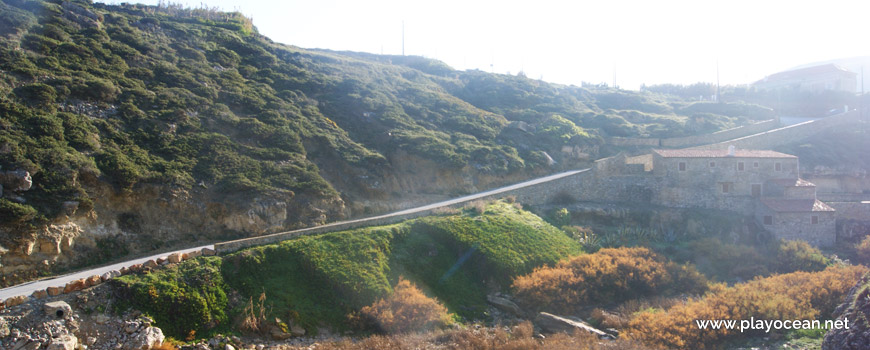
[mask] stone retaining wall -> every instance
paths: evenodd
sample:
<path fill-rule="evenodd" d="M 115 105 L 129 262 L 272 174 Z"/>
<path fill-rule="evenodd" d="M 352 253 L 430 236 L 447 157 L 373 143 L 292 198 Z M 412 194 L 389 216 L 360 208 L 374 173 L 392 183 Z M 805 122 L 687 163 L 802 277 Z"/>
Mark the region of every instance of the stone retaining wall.
<path fill-rule="evenodd" d="M 701 145 L 713 142 L 721 142 L 762 132 L 773 129 L 780 125 L 778 120 L 774 119 L 770 119 L 747 125 L 720 131 L 710 134 L 696 135 L 683 137 L 669 138 L 637 138 L 615 137 L 607 138 L 605 142 L 609 145 L 620 146 L 638 146 L 655 148 L 659 147 L 672 148 L 678 148 Z"/>
<path fill-rule="evenodd" d="M 692 147 L 694 149 L 726 149 L 730 144 L 740 149 L 772 149 L 781 145 L 790 143 L 796 140 L 804 139 L 830 127 L 846 125 L 853 123 L 857 123 L 859 119 L 859 114 L 856 110 L 846 113 L 806 122 L 792 125 L 744 137 L 717 143 L 707 145 Z"/>

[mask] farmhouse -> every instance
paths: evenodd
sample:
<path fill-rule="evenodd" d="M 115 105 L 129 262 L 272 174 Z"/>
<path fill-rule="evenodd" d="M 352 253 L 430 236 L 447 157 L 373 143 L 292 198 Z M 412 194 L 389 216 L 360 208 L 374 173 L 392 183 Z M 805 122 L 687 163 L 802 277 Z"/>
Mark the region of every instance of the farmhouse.
<path fill-rule="evenodd" d="M 836 237 L 835 210 L 816 198 L 816 185 L 799 178 L 799 161 L 796 156 L 768 150 L 737 150 L 733 146 L 726 150 L 681 149 L 677 150 L 653 150 L 651 175 L 657 178 L 659 189 L 651 198 L 653 203 L 671 207 L 699 207 L 735 211 L 754 216 L 761 226 L 778 238 L 804 240 L 819 246 L 829 246 L 834 244 Z"/>

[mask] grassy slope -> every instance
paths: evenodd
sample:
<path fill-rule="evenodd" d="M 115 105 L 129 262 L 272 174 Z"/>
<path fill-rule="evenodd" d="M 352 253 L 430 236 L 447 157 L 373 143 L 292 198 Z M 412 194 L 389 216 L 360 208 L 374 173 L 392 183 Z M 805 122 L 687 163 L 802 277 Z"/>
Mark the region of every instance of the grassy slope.
<path fill-rule="evenodd" d="M 533 268 L 581 253 L 580 247 L 563 233 L 536 216 L 503 202 L 494 202 L 481 215 L 469 210 L 462 214 L 424 218 L 389 226 L 373 227 L 306 237 L 238 252 L 224 258 L 219 272 L 211 269 L 211 279 L 221 281 L 211 287 L 225 291 L 231 288 L 239 292 L 246 301 L 250 296 L 255 300 L 264 291 L 272 317 L 295 320 L 311 331 L 322 325 L 343 329 L 347 327 L 347 315 L 390 293 L 399 276 L 404 276 L 443 302 L 453 312 L 465 318 L 484 318 L 486 293 L 508 286 L 514 276 L 530 272 Z M 197 260 L 151 275 L 123 277 L 118 285 L 125 295 L 134 296 L 134 305 L 150 313 L 165 312 L 162 305 L 149 305 L 148 290 L 156 285 L 162 295 L 176 289 L 160 287 L 184 280 L 174 277 L 194 270 L 188 266 L 202 264 Z M 468 260 L 447 274 L 473 245 L 477 247 Z M 201 323 L 195 323 L 187 328 L 205 330 Z M 173 301 L 157 298 L 165 304 L 172 305 Z M 169 317 L 157 317 L 158 324 Z"/>

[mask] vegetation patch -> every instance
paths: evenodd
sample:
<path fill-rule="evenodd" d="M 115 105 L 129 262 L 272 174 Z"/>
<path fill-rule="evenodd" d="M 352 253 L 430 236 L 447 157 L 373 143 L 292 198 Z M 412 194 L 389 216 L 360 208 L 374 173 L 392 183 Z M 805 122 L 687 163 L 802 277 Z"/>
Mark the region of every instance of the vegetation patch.
<path fill-rule="evenodd" d="M 718 330 L 699 331 L 695 320 L 748 320 L 752 318 L 769 320 L 828 319 L 837 305 L 867 270 L 864 266 L 837 267 L 818 272 L 797 272 L 757 279 L 730 287 L 719 286 L 703 297 L 689 301 L 666 310 L 645 311 L 637 314 L 630 322 L 629 333 L 631 337 L 642 340 L 650 346 L 678 349 L 699 349 L 712 348 L 724 340 L 758 335 L 760 331 Z"/>
<path fill-rule="evenodd" d="M 536 269 L 533 273 L 515 278 L 513 286 L 516 296 L 523 305 L 532 310 L 578 314 L 582 308 L 597 304 L 607 304 L 645 297 L 685 294 L 692 295 L 702 293 L 707 290 L 707 280 L 692 267 L 671 262 L 646 248 L 604 248 L 593 254 L 582 255 L 560 262 L 555 266 Z"/>
<path fill-rule="evenodd" d="M 111 280 L 120 300 L 120 309 L 135 308 L 152 317 L 156 323 L 167 335 L 180 339 L 184 339 L 192 335 L 204 337 L 220 329 L 228 329 L 228 306 L 227 287 L 220 272 L 221 259 L 216 257 L 205 257 L 186 261 L 175 266 L 139 274 L 127 275 Z"/>

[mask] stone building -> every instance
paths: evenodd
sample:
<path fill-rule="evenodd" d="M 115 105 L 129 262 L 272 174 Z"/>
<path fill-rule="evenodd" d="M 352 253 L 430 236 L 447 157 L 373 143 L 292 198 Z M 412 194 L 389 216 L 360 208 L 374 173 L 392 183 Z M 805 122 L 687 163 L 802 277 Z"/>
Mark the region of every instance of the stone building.
<path fill-rule="evenodd" d="M 734 211 L 755 217 L 759 225 L 779 238 L 804 240 L 819 246 L 832 246 L 836 239 L 835 209 L 816 199 L 816 185 L 799 178 L 799 162 L 796 156 L 768 150 L 738 150 L 730 146 L 728 150 L 701 150 L 697 149 L 653 150 L 650 174 L 658 179 L 659 188 L 651 198 L 651 203 L 672 207 L 698 207 Z"/>
<path fill-rule="evenodd" d="M 825 64 L 805 68 L 801 68 L 777 73 L 768 76 L 752 85 L 759 89 L 770 90 L 784 89 L 810 92 L 819 92 L 831 90 L 857 93 L 857 74 L 844 68 L 834 64 Z"/>

